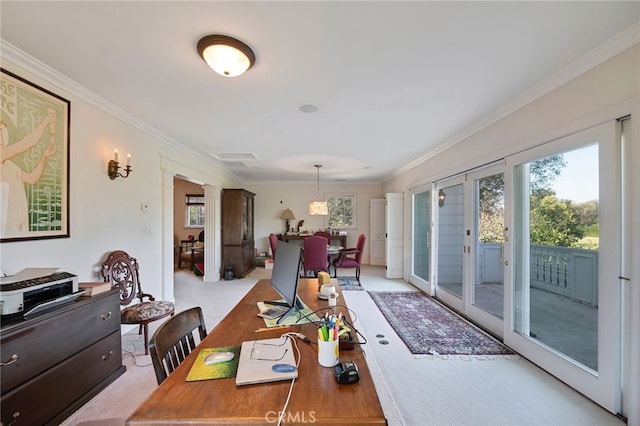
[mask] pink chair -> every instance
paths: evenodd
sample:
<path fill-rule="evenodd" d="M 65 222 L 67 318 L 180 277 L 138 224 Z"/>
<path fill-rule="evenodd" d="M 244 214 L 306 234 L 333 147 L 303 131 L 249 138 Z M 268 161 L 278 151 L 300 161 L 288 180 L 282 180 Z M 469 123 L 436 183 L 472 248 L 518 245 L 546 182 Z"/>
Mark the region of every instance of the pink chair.
<path fill-rule="evenodd" d="M 330 245 L 331 241 L 331 236 L 329 233 L 325 232 L 316 232 L 312 235 L 315 236 L 319 236 L 323 237 L 327 239 L 327 244 Z"/>
<path fill-rule="evenodd" d="M 366 240 L 365 234 L 361 234 L 358 238 L 356 248 L 350 248 L 343 250 L 339 257 L 333 261 L 334 271 L 334 277 L 337 277 L 337 268 L 356 268 L 356 279 L 359 279 L 360 274 L 361 260 Z"/>
<path fill-rule="evenodd" d="M 308 274 L 308 272 L 312 272 L 316 273 L 322 271 L 328 272 L 329 265 L 328 256 L 328 243 L 326 238 L 317 236 L 312 236 L 304 239 L 303 250 L 303 268 L 305 278 Z"/>
<path fill-rule="evenodd" d="M 271 249 L 272 254 L 272 258 L 275 259 L 275 255 L 277 243 L 278 243 L 278 236 L 275 234 L 271 233 L 269 236 L 269 241 Z"/>

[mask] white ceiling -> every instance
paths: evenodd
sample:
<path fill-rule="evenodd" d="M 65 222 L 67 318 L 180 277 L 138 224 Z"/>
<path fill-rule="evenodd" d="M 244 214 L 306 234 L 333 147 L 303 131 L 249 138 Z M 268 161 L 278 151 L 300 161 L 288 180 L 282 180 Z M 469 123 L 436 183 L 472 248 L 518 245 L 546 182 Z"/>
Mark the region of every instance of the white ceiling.
<path fill-rule="evenodd" d="M 224 167 L 246 181 L 316 181 L 315 164 L 322 164 L 321 180 L 381 181 L 473 128 L 512 100 L 639 20 L 639 2 L 398 2 L 326 2 L 322 1 L 278 2 L 195 2 L 179 1 L 107 2 L 1 1 L 0 34 L 3 40 L 50 66 L 111 103 L 133 115 L 173 143 L 181 144 L 218 165 L 212 153 L 253 153 L 258 159 Z M 231 79 L 216 75 L 197 54 L 196 43 L 203 36 L 216 33 L 234 36 L 251 46 L 258 60 L 245 75 Z M 304 104 L 318 105 L 319 111 L 309 115 L 298 110 Z"/>

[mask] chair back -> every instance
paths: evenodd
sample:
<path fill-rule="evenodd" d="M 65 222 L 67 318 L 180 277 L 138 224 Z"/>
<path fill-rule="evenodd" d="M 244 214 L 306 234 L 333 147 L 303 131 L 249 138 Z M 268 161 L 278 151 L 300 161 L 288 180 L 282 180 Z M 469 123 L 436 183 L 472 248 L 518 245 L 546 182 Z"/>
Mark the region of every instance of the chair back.
<path fill-rule="evenodd" d="M 328 242 L 325 237 L 315 236 L 305 237 L 303 246 L 304 250 L 303 257 L 303 268 L 306 274 L 307 271 L 328 271 L 328 247 L 327 249 Z"/>
<path fill-rule="evenodd" d="M 318 236 L 323 237 L 327 239 L 327 244 L 331 245 L 330 244 L 331 240 L 331 236 L 329 233 L 325 232 L 316 232 L 312 235 L 314 236 Z"/>
<path fill-rule="evenodd" d="M 275 254 L 278 241 L 278 237 L 276 234 L 272 233 L 269 236 L 269 241 L 272 254 L 272 256 L 275 260 Z"/>
<path fill-rule="evenodd" d="M 207 335 L 206 327 L 201 307 L 194 307 L 176 314 L 161 325 L 156 331 L 151 339 L 149 347 L 150 353 L 158 384 L 161 384 L 195 348 Z M 197 329 L 199 341 L 195 339 L 195 333 Z"/>
<path fill-rule="evenodd" d="M 118 287 L 120 294 L 120 301 L 121 305 L 129 305 L 136 297 L 143 301 L 143 294 L 139 277 L 139 266 L 137 260 L 129 255 L 123 250 L 115 250 L 110 253 L 102 265 L 101 273 L 105 282 L 110 282 L 113 287 Z"/>
<path fill-rule="evenodd" d="M 363 253 L 366 240 L 366 235 L 364 234 L 360 234 L 362 235 L 359 235 L 357 243 L 356 248 L 358 251 L 355 255 L 354 257 L 357 263 L 361 265 L 361 261 Z"/>

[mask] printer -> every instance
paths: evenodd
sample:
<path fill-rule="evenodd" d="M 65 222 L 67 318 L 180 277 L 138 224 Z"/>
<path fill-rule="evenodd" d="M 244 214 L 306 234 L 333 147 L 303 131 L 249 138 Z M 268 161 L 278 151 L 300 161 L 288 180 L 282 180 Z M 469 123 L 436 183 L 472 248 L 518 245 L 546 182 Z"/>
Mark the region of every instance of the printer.
<path fill-rule="evenodd" d="M 27 316 L 41 312 L 72 301 L 85 292 L 82 290 L 78 292 L 78 279 L 76 275 L 66 272 L 48 272 L 44 274 L 36 268 L 30 270 L 26 269 L 11 277 L 4 277 L 0 279 L 0 304 L 2 317 Z"/>

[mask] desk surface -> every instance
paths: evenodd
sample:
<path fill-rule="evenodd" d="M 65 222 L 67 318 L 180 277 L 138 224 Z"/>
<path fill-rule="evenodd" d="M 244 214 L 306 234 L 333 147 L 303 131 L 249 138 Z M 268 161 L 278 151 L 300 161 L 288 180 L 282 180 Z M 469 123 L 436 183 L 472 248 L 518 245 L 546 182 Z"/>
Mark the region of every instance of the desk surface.
<path fill-rule="evenodd" d="M 256 329 L 264 327 L 264 321 L 256 315 L 258 311 L 257 302 L 278 297 L 267 278 L 259 281 L 254 287 L 219 324 L 175 371 L 136 410 L 127 421 L 127 425 L 148 425 L 185 423 L 194 424 L 277 424 L 277 413 L 282 410 L 291 384 L 290 380 L 256 385 L 236 386 L 234 378 L 189 382 L 184 381 L 200 348 L 235 345 L 240 345 L 242 341 L 277 337 L 287 331 L 296 331 L 308 335 L 315 343 L 318 328 L 312 324 L 295 325 L 287 329 L 256 333 Z M 340 361 L 353 360 L 359 368 L 360 382 L 352 385 L 339 385 L 334 378 L 333 369 L 320 366 L 317 361 L 316 344 L 310 345 L 297 340 L 301 355 L 299 372 L 287 410 L 289 423 L 312 423 L 316 425 L 332 425 L 341 424 L 356 425 L 387 424 L 362 351 L 358 346 L 354 351 L 340 351 Z M 316 279 L 300 279 L 298 294 L 303 302 L 314 310 L 327 307 L 327 301 L 317 298 L 318 286 Z M 347 309 L 338 307 L 337 311 L 348 317 Z M 344 303 L 342 292 L 339 288 L 340 302 Z"/>

